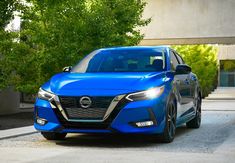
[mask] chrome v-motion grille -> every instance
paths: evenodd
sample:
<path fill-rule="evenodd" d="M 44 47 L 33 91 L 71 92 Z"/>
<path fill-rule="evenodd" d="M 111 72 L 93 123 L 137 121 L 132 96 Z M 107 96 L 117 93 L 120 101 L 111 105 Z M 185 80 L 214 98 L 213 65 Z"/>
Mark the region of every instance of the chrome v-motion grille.
<path fill-rule="evenodd" d="M 62 108 L 64 109 L 69 119 L 73 119 L 94 120 L 102 120 L 109 106 L 114 98 L 115 97 L 106 96 L 108 97 L 90 97 L 91 101 L 91 106 L 87 108 L 83 108 L 80 103 L 80 99 L 83 97 L 70 97 L 63 96 L 59 97 Z"/>
<path fill-rule="evenodd" d="M 55 95 L 50 101 L 52 108 L 57 109 L 59 110 L 64 119 L 70 122 L 102 122 L 106 120 L 112 112 L 119 102 L 121 100 L 122 100 L 125 95 L 121 95 L 114 97 L 109 96 L 103 97 L 105 96 L 99 97 L 89 97 L 91 101 L 91 105 L 89 105 L 89 107 L 84 108 L 84 105 L 82 108 L 80 100 L 83 96 L 80 97 L 62 96 L 59 97 Z"/>

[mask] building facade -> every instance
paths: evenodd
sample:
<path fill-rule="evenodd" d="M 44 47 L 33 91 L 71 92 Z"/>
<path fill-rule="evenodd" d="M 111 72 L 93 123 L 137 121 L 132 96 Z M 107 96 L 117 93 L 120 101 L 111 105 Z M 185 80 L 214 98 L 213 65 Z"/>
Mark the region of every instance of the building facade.
<path fill-rule="evenodd" d="M 235 87 L 235 45 L 220 45 L 217 59 L 218 58 L 219 69 L 218 80 L 218 86 L 225 87 Z"/>
<path fill-rule="evenodd" d="M 141 28 L 141 32 L 145 35 L 144 39 L 139 45 L 157 45 L 196 44 L 214 44 L 219 45 L 218 60 L 219 69 L 218 76 L 218 86 L 229 87 L 235 87 L 235 29 L 234 31 L 235 23 L 235 16 L 234 12 L 235 6 L 235 0 L 146 0 L 147 4 L 143 16 L 145 18 L 152 18 L 151 22 L 148 26 Z"/>
<path fill-rule="evenodd" d="M 151 23 L 147 27 L 141 28 L 142 33 L 144 33 L 145 37 L 141 44 L 141 45 L 178 44 L 235 44 L 235 16 L 234 12 L 235 6 L 235 0 L 146 0 L 147 4 L 143 16 L 145 18 L 152 18 Z"/>

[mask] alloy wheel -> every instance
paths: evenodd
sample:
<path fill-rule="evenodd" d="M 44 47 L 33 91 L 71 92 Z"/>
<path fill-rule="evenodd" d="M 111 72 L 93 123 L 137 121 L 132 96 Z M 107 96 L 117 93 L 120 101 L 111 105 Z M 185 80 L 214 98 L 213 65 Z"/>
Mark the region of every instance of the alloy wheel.
<path fill-rule="evenodd" d="M 200 96 L 198 96 L 197 101 L 196 115 L 198 118 L 197 119 L 197 123 L 200 124 L 201 122 L 201 100 Z"/>
<path fill-rule="evenodd" d="M 168 108 L 168 117 L 167 115 L 168 119 L 167 117 L 168 125 L 168 133 L 171 138 L 173 138 L 175 134 L 176 126 L 176 112 L 175 107 L 173 103 L 171 103 Z"/>

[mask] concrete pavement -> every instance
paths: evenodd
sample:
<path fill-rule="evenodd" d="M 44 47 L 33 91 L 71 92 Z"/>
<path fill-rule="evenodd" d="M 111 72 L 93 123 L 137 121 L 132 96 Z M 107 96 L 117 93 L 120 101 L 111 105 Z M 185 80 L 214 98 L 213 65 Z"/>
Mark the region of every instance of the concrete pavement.
<path fill-rule="evenodd" d="M 23 127 L 10 129 L 4 130 L 0 130 L 0 140 L 3 139 L 11 138 L 25 135 L 32 134 L 37 132 L 34 128 L 33 126 L 26 126 L 28 127 Z"/>
<path fill-rule="evenodd" d="M 198 129 L 189 129 L 184 126 L 177 128 L 176 137 L 173 143 L 167 144 L 160 143 L 152 137 L 139 135 L 109 135 L 75 134 L 69 134 L 65 141 L 46 141 L 39 133 L 27 134 L 22 136 L 5 138 L 0 140 L 0 162 L 38 162 L 42 163 L 47 162 L 80 162 L 78 163 L 87 162 L 102 162 L 106 163 L 111 162 L 165 162 L 193 162 L 234 163 L 235 159 L 235 111 L 231 109 L 235 102 L 228 105 L 226 101 L 221 101 L 215 104 L 203 101 L 203 107 L 202 126 Z M 34 129 L 29 127 L 28 129 L 31 133 Z"/>
<path fill-rule="evenodd" d="M 218 100 L 216 101 L 221 100 L 235 100 L 235 87 L 218 87 L 212 92 L 210 92 L 212 93 L 207 96 L 209 97 L 206 97 L 206 100 Z"/>
<path fill-rule="evenodd" d="M 202 110 L 205 111 L 235 111 L 235 100 L 203 100 L 202 105 Z"/>

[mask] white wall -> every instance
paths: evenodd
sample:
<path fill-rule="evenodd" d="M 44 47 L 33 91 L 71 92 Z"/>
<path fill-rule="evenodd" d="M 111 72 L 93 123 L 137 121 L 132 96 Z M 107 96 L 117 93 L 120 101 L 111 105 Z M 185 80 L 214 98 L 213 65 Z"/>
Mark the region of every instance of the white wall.
<path fill-rule="evenodd" d="M 18 12 L 14 12 L 14 19 L 6 26 L 6 30 L 11 31 L 19 31 L 20 30 L 20 26 L 21 20 L 19 16 L 18 15 L 19 13 Z"/>
<path fill-rule="evenodd" d="M 235 45 L 223 45 L 219 46 L 218 56 L 218 60 L 235 60 Z"/>
<path fill-rule="evenodd" d="M 214 44 L 213 40 L 220 38 L 224 42 L 217 42 L 220 43 L 228 43 L 229 40 L 235 43 L 235 0 L 146 0 L 148 3 L 143 16 L 146 18 L 152 17 L 152 22 L 148 26 L 143 28 L 142 31 L 145 35 L 145 39 L 160 40 L 169 40 L 180 39 L 185 41 L 185 39 L 190 39 L 187 41 L 192 42 L 191 38 L 199 41 L 200 44 L 200 39 L 203 39 L 210 43 L 210 37 Z"/>

